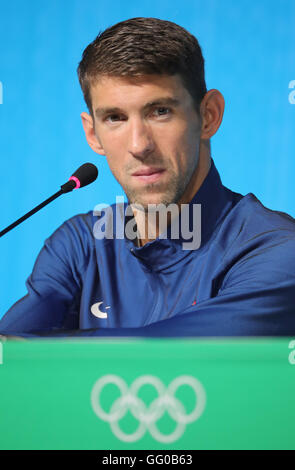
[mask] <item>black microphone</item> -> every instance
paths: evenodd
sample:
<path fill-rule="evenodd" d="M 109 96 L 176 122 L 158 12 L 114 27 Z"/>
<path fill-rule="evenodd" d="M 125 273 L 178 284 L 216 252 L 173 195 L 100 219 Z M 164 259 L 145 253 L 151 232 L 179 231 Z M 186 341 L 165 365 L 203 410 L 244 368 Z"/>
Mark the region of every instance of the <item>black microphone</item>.
<path fill-rule="evenodd" d="M 69 178 L 68 182 L 62 185 L 60 190 L 52 196 L 44 201 L 22 217 L 6 228 L 0 232 L 0 237 L 1 237 L 21 223 L 45 206 L 61 195 L 69 192 L 73 190 L 78 188 L 83 187 L 95 181 L 98 175 L 98 170 L 96 166 L 90 163 L 85 163 L 77 169 L 75 173 Z"/>
<path fill-rule="evenodd" d="M 98 175 L 98 171 L 96 166 L 90 163 L 85 163 L 77 169 L 77 171 L 70 177 L 68 182 L 61 186 L 62 193 L 66 193 L 78 188 L 83 187 L 95 181 Z"/>

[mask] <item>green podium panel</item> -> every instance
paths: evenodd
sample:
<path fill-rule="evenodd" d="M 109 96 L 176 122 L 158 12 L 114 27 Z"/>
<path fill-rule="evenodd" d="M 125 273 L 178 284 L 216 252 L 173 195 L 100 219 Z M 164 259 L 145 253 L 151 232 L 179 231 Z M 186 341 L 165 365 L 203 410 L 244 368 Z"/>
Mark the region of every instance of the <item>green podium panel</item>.
<path fill-rule="evenodd" d="M 295 370 L 294 359 L 295 341 L 291 339 L 180 339 L 103 339 L 7 341 L 1 344 L 0 385 L 0 449 L 144 449 L 153 450 L 178 449 L 182 450 L 201 449 L 295 449 Z"/>

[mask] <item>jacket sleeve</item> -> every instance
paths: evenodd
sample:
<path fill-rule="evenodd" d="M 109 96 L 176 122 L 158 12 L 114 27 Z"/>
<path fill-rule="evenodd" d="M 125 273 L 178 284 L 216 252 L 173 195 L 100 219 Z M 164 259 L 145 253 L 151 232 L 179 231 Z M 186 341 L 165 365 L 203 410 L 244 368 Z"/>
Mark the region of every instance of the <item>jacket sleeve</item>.
<path fill-rule="evenodd" d="M 36 260 L 32 273 L 26 282 L 28 294 L 13 305 L 0 321 L 0 334 L 6 335 L 10 334 L 24 336 L 29 335 L 32 330 L 42 332 L 50 332 L 63 329 L 78 328 L 78 296 L 80 292 L 79 257 L 79 248 L 80 242 L 77 227 L 79 221 L 74 218 L 67 221 L 55 231 L 53 235 L 46 240 Z"/>
<path fill-rule="evenodd" d="M 57 333 L 57 336 L 108 336 L 164 337 L 249 336 L 295 336 L 295 239 L 287 238 L 278 242 L 273 242 L 268 246 L 262 246 L 245 254 L 228 270 L 224 277 L 217 295 L 177 313 L 175 316 L 143 327 L 135 328 L 95 329 L 70 331 Z"/>

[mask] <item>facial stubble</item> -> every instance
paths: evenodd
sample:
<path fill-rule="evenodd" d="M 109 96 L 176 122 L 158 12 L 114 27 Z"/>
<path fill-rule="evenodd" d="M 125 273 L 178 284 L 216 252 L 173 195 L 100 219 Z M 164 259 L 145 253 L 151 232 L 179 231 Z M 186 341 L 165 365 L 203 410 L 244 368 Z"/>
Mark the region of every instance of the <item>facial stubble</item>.
<path fill-rule="evenodd" d="M 161 199 L 157 201 L 157 204 L 162 204 L 167 207 L 171 204 L 177 204 L 181 199 L 190 181 L 198 163 L 198 158 L 196 158 L 194 167 L 189 167 L 186 173 L 178 176 L 170 167 L 164 169 L 171 174 L 168 182 L 163 183 L 161 182 L 157 182 L 149 184 L 145 184 L 142 189 L 135 189 L 128 185 L 123 188 L 130 204 L 141 207 L 147 212 L 149 203 L 147 203 L 144 195 L 159 193 L 162 193 Z"/>

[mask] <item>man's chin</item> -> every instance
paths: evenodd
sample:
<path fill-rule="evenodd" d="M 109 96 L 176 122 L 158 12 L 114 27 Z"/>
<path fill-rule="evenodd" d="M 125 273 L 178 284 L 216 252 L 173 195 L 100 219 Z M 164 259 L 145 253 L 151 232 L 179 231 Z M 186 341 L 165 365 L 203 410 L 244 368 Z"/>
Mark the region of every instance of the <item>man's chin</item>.
<path fill-rule="evenodd" d="M 132 200 L 128 200 L 130 205 L 138 210 L 142 210 L 142 211 L 146 212 L 149 210 L 153 210 L 153 206 L 154 207 L 161 205 L 167 206 L 175 202 L 173 198 L 169 198 L 164 196 L 160 196 L 158 195 L 154 197 L 138 198 Z"/>
<path fill-rule="evenodd" d="M 130 188 L 125 188 L 130 190 L 125 192 L 128 198 L 129 204 L 133 205 L 137 205 L 143 208 L 142 210 L 146 211 L 149 205 L 152 206 L 159 205 L 161 204 L 167 206 L 170 204 L 177 203 L 182 192 L 172 180 L 169 184 L 160 184 L 148 186 L 137 191 Z"/>

